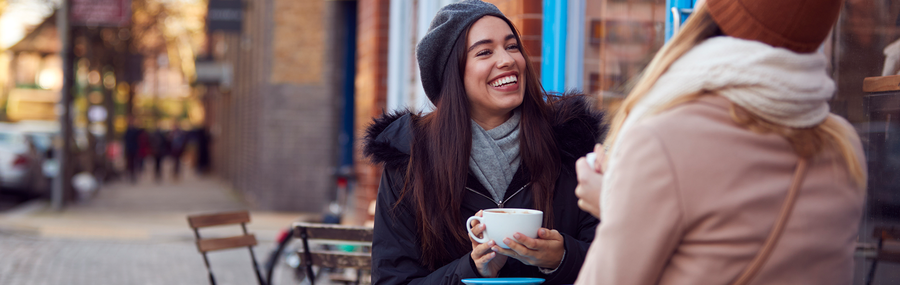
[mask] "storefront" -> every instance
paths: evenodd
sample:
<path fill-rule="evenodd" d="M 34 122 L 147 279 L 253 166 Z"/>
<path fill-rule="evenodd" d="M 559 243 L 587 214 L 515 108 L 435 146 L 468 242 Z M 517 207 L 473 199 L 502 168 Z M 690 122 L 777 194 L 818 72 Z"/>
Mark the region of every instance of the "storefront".
<path fill-rule="evenodd" d="M 540 66 L 541 79 L 545 90 L 559 92 L 571 89 L 582 90 L 598 99 L 598 107 L 612 112 L 630 90 L 654 55 L 689 16 L 696 0 L 630 0 L 516 1 L 490 0 L 508 15 L 525 35 L 523 44 L 532 56 L 536 67 Z M 859 236 L 861 243 L 872 242 L 872 229 L 877 225 L 900 224 L 900 175 L 895 174 L 900 167 L 900 93 L 867 93 L 863 91 L 863 80 L 868 77 L 900 73 L 900 1 L 845 0 L 839 20 L 831 34 L 819 50 L 829 59 L 829 71 L 837 84 L 837 90 L 830 104 L 832 112 L 844 117 L 852 123 L 863 140 L 869 172 L 868 201 Z M 427 108 L 428 103 L 421 90 L 413 55 L 415 43 L 424 32 L 435 11 L 441 6 L 455 1 L 444 0 L 433 3 L 422 1 L 391 1 L 389 48 L 386 105 L 388 110 L 406 107 Z M 861 257 L 857 263 L 857 282 L 862 285 L 869 265 Z M 879 274 L 900 275 L 900 266 L 896 270 L 888 269 L 891 265 L 879 265 Z M 417 17 L 405 17 L 411 13 Z M 538 20 L 537 26 L 530 20 Z"/>

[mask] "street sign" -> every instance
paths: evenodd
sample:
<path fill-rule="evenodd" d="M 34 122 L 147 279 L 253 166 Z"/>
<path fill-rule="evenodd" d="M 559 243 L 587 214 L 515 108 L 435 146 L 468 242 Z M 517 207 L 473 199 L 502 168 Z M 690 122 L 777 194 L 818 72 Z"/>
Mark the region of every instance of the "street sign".
<path fill-rule="evenodd" d="M 130 21 L 131 13 L 131 0 L 71 0 L 71 17 L 72 25 L 83 26 L 108 26 L 117 27 L 126 25 Z"/>
<path fill-rule="evenodd" d="M 207 19 L 207 25 L 209 32 L 218 31 L 241 32 L 242 28 L 243 10 L 243 5 L 241 0 L 209 0 Z"/>
<path fill-rule="evenodd" d="M 197 61 L 195 65 L 196 75 L 196 82 L 201 83 L 210 83 L 219 84 L 224 87 L 230 87 L 232 82 L 233 73 L 231 63 L 208 61 Z"/>

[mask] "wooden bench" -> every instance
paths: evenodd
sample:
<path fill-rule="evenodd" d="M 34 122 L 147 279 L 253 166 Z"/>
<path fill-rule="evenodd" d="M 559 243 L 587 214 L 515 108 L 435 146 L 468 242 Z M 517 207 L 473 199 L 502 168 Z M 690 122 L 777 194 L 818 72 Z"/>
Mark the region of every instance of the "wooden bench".
<path fill-rule="evenodd" d="M 187 216 L 188 222 L 195 234 L 197 248 L 203 256 L 204 262 L 208 271 L 210 283 L 214 285 L 216 284 L 207 256 L 207 252 L 234 248 L 245 247 L 249 249 L 252 262 L 257 278 L 259 284 L 264 285 L 268 284 L 262 279 L 252 246 L 257 245 L 257 241 L 254 235 L 247 232 L 246 223 L 250 222 L 249 211 L 239 211 L 237 212 L 232 212 Z M 239 223 L 244 235 L 219 238 L 201 238 L 199 231 L 200 228 L 228 225 L 235 225 Z"/>
<path fill-rule="evenodd" d="M 371 269 L 371 246 L 373 235 L 373 229 L 369 227 L 362 227 L 298 222 L 293 224 L 294 236 L 302 241 L 301 263 L 306 267 L 307 274 L 311 285 L 315 284 L 316 277 L 313 271 L 313 265 L 322 268 L 352 268 L 357 270 L 356 280 L 344 279 L 340 276 L 332 276 L 332 281 L 356 284 L 362 282 L 363 271 Z M 321 244 L 342 245 L 361 246 L 360 250 L 350 252 L 337 249 L 327 249 L 323 250 L 313 249 L 309 245 L 314 242 Z"/>

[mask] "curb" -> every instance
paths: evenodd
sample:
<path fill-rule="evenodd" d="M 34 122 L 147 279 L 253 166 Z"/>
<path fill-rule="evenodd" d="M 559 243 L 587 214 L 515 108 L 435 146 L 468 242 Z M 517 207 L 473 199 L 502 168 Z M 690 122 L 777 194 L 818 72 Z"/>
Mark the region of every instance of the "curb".
<path fill-rule="evenodd" d="M 114 212 L 97 212 L 84 209 L 73 211 L 54 212 L 50 210 L 49 202 L 44 200 L 32 200 L 0 213 L 0 234 L 13 234 L 39 237 L 131 241 L 178 242 L 191 242 L 195 240 L 194 235 L 184 218 L 190 214 L 183 215 L 164 212 L 158 212 L 150 214 L 162 214 L 157 218 L 151 218 L 150 221 L 162 221 L 146 223 L 147 217 L 142 214 L 128 213 L 123 217 Z M 319 215 L 311 213 L 283 213 L 250 211 L 255 218 L 247 225 L 261 243 L 272 243 L 282 229 L 290 226 L 292 222 L 315 220 Z M 214 229 L 211 233 L 207 231 L 201 234 L 218 234 Z M 135 217 L 141 217 L 141 221 L 131 221 Z M 117 218 L 104 218 L 110 215 L 117 216 Z"/>
<path fill-rule="evenodd" d="M 40 231 L 38 228 L 25 226 L 13 225 L 7 225 L 3 223 L 0 223 L 0 234 L 12 235 L 14 234 L 23 235 L 36 236 L 40 236 Z"/>
<path fill-rule="evenodd" d="M 20 234 L 38 236 L 40 235 L 40 230 L 38 227 L 19 225 L 14 223 L 15 221 L 29 216 L 33 214 L 44 210 L 49 207 L 49 203 L 46 201 L 37 199 L 22 204 L 9 210 L 0 213 L 0 234 Z"/>
<path fill-rule="evenodd" d="M 18 206 L 4 212 L 0 213 L 0 219 L 15 219 L 31 215 L 31 214 L 47 209 L 49 206 L 49 202 L 44 200 L 39 199 L 35 199 L 22 204 Z"/>

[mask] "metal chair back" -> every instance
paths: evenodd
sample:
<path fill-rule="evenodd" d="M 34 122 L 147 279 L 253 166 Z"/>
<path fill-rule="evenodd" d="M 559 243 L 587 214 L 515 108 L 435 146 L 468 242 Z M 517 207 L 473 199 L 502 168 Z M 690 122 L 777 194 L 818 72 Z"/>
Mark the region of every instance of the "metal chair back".
<path fill-rule="evenodd" d="M 259 285 L 267 285 L 260 272 L 252 246 L 257 245 L 257 240 L 253 234 L 249 234 L 246 228 L 246 223 L 250 222 L 249 211 L 239 211 L 237 212 L 232 212 L 187 216 L 188 222 L 195 234 L 198 251 L 202 254 L 208 272 L 210 283 L 215 285 L 216 282 L 208 261 L 207 252 L 242 247 L 248 247 L 250 255 Z M 201 238 L 199 231 L 200 228 L 227 225 L 235 225 L 239 223 L 243 231 L 243 235 L 220 238 Z"/>
<path fill-rule="evenodd" d="M 302 259 L 302 264 L 306 267 L 307 275 L 312 285 L 314 285 L 316 277 L 313 271 L 313 266 L 329 268 L 353 268 L 358 270 L 356 280 L 351 283 L 360 284 L 363 270 L 371 269 L 371 246 L 373 235 L 373 229 L 369 227 L 343 226 L 339 225 L 297 222 L 293 225 L 295 237 L 301 239 L 303 246 L 303 251 L 300 255 Z M 351 252 L 331 249 L 319 250 L 312 250 L 309 244 L 314 241 L 321 243 L 344 245 L 362 246 L 362 250 Z"/>

